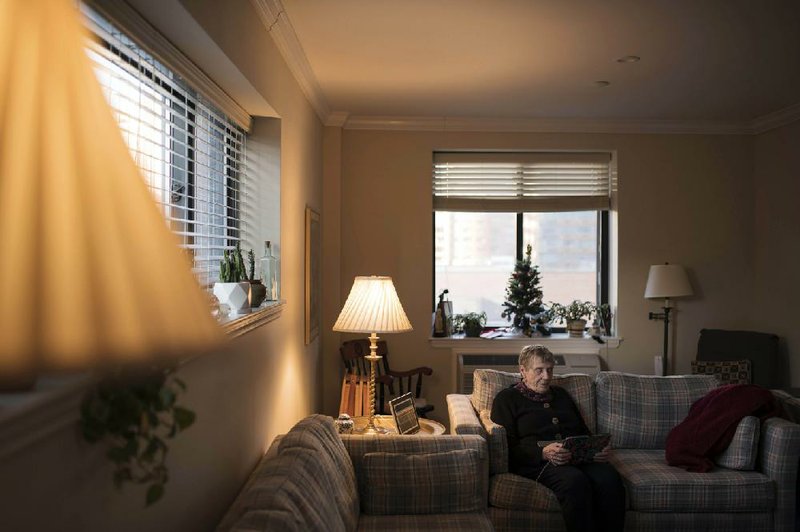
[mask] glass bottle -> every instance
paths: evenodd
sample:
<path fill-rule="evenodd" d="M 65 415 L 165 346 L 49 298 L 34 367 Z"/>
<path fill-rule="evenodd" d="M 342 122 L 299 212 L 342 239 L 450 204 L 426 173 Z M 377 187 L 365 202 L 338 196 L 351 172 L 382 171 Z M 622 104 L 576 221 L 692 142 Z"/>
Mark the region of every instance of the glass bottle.
<path fill-rule="evenodd" d="M 262 281 L 266 288 L 266 301 L 275 301 L 279 299 L 279 262 L 277 258 L 272 255 L 271 241 L 264 241 L 264 255 L 260 260 Z"/>

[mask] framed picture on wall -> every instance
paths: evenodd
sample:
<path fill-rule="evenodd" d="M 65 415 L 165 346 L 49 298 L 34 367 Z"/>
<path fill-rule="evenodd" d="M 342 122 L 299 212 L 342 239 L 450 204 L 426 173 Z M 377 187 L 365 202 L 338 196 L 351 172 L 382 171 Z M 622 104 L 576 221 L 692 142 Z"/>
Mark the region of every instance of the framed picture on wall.
<path fill-rule="evenodd" d="M 305 345 L 310 344 L 319 334 L 320 309 L 321 301 L 320 289 L 321 281 L 321 243 L 320 214 L 306 206 L 305 215 Z"/>

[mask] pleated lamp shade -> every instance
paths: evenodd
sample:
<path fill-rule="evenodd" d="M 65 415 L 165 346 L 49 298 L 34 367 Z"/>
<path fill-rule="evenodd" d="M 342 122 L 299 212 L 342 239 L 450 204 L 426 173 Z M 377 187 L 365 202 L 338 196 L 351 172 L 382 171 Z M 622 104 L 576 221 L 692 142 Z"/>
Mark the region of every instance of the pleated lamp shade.
<path fill-rule="evenodd" d="M 0 4 L 0 299 L 0 378 L 43 369 L 82 369 L 106 362 L 131 362 L 192 353 L 212 346 L 222 338 L 221 330 L 210 316 L 208 301 L 192 274 L 190 264 L 180 250 L 128 150 L 92 70 L 85 51 L 86 38 L 74 0 L 3 0 Z"/>
<path fill-rule="evenodd" d="M 686 272 L 683 266 L 674 264 L 650 265 L 644 298 L 653 299 L 672 298 L 690 296 L 694 294 Z"/>
<path fill-rule="evenodd" d="M 412 331 L 413 327 L 406 316 L 395 289 L 391 277 L 371 276 L 360 276 L 355 278 L 353 285 L 342 310 L 333 328 L 334 331 L 360 333 L 391 333 Z"/>

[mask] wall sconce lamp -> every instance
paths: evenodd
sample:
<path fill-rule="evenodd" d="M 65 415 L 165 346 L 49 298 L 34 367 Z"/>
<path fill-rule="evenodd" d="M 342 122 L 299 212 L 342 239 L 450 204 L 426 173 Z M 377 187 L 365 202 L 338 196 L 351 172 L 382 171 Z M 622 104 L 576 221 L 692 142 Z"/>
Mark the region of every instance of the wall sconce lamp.
<path fill-rule="evenodd" d="M 670 298 L 684 297 L 693 295 L 693 291 L 684 267 L 680 265 L 666 263 L 662 265 L 654 265 L 650 266 L 644 297 L 648 299 L 664 299 L 663 312 L 649 312 L 649 320 L 664 320 L 664 340 L 662 360 L 662 375 L 667 376 L 668 360 L 669 326 L 669 316 L 671 309 Z"/>
<path fill-rule="evenodd" d="M 360 276 L 355 278 L 353 285 L 342 310 L 333 328 L 335 332 L 370 333 L 370 354 L 364 357 L 370 364 L 369 396 L 370 400 L 369 418 L 367 426 L 363 429 L 362 434 L 379 434 L 387 431 L 374 425 L 376 364 L 382 357 L 376 354 L 377 350 L 378 333 L 386 333 L 407 332 L 413 329 L 401 305 L 391 278 L 375 276 Z"/>

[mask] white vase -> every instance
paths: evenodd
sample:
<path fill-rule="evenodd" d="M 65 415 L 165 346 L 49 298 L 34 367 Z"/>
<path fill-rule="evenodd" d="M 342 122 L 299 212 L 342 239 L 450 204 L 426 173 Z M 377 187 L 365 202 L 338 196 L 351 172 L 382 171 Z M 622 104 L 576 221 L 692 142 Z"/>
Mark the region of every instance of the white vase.
<path fill-rule="evenodd" d="M 218 298 L 219 302 L 228 306 L 231 310 L 231 314 L 247 314 L 251 312 L 249 297 L 250 283 L 246 281 L 235 283 L 226 283 L 218 282 L 214 284 L 213 291 L 214 295 Z"/>

